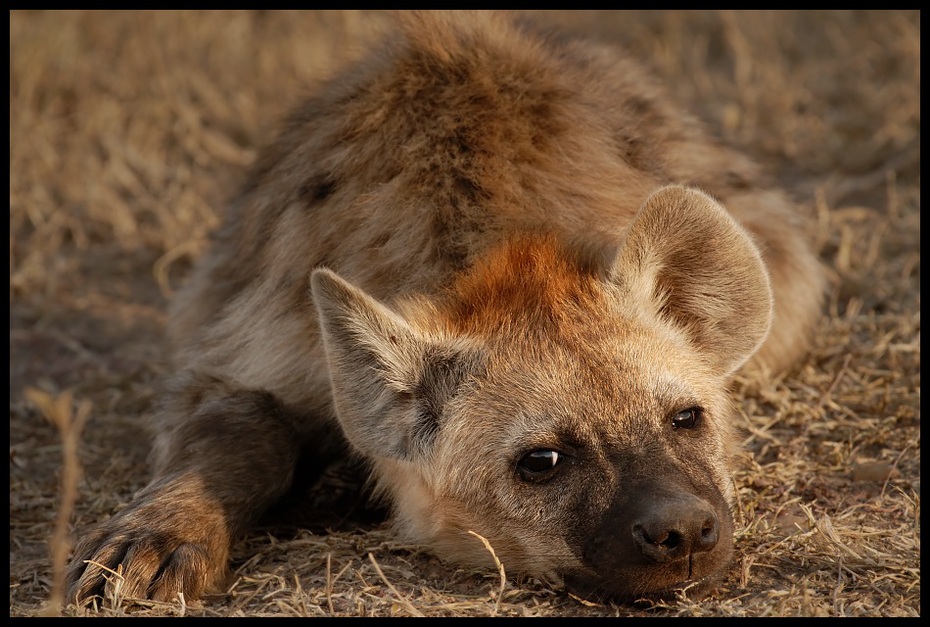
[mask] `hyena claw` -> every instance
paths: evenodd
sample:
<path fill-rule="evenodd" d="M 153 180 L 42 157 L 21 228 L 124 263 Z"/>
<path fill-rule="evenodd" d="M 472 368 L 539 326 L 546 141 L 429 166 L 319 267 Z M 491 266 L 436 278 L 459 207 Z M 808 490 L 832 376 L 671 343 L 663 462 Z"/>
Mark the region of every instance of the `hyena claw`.
<path fill-rule="evenodd" d="M 87 605 L 95 596 L 102 602 L 107 599 L 149 599 L 168 602 L 177 601 L 179 593 L 183 593 L 185 599 L 197 599 L 205 593 L 218 590 L 226 578 L 229 534 L 221 511 L 202 502 L 192 503 L 186 509 L 182 503 L 185 497 L 183 493 L 172 497 L 169 491 L 159 497 L 138 501 L 78 541 L 67 575 L 69 601 L 81 605 Z"/>

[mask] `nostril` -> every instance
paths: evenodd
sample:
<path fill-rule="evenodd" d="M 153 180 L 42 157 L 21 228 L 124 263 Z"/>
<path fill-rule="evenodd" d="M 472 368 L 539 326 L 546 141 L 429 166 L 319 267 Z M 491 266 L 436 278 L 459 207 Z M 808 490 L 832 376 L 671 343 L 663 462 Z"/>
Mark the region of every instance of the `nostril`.
<path fill-rule="evenodd" d="M 706 520 L 701 529 L 698 541 L 694 547 L 694 551 L 706 551 L 711 549 L 717 544 L 719 536 L 718 527 L 716 518 L 712 517 Z"/>
<path fill-rule="evenodd" d="M 643 555 L 657 562 L 664 562 L 678 558 L 683 552 L 687 552 L 687 543 L 681 533 L 676 530 L 663 528 L 650 532 L 643 524 L 635 524 L 632 529 L 633 540 Z"/>
<path fill-rule="evenodd" d="M 680 545 L 682 541 L 682 535 L 676 531 L 668 531 L 660 535 L 660 537 L 656 539 L 654 543 L 667 549 L 673 549 Z"/>

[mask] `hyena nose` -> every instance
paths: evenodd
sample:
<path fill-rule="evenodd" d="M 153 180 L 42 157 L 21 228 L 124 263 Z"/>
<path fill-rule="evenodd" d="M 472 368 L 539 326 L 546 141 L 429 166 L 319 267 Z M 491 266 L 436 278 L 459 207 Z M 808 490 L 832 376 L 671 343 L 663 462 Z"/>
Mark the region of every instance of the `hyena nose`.
<path fill-rule="evenodd" d="M 632 526 L 633 541 L 644 556 L 658 563 L 662 563 L 684 558 L 692 554 L 709 551 L 715 547 L 719 538 L 719 526 L 717 517 L 711 508 L 701 498 L 690 497 L 661 501 L 652 505 Z"/>

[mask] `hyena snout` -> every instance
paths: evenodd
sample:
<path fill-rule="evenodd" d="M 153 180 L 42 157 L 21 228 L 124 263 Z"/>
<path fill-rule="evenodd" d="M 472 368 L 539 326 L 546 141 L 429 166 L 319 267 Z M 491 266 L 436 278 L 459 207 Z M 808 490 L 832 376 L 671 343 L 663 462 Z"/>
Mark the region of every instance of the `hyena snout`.
<path fill-rule="evenodd" d="M 657 563 L 663 563 L 687 558 L 693 554 L 710 551 L 716 546 L 720 535 L 720 525 L 714 511 L 708 503 L 696 496 L 688 494 L 682 494 L 651 502 L 633 522 L 631 529 L 634 544 L 644 557 Z"/>
<path fill-rule="evenodd" d="M 649 485 L 628 486 L 619 493 L 593 526 L 587 527 L 582 554 L 585 568 L 565 574 L 566 586 L 577 595 L 592 598 L 633 599 L 641 596 L 666 597 L 674 591 L 687 587 L 694 598 L 704 595 L 726 570 L 733 557 L 733 520 L 725 499 L 711 487 L 697 492 L 688 486 Z"/>

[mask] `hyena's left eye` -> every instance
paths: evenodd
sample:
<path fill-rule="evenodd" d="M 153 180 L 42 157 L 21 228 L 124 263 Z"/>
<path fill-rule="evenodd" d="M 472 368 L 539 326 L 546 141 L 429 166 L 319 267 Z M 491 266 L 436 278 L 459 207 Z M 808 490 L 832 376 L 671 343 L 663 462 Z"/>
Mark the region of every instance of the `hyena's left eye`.
<path fill-rule="evenodd" d="M 702 412 L 701 408 L 697 407 L 692 407 L 681 411 L 674 415 L 672 419 L 672 424 L 674 428 L 691 429 L 699 424 Z"/>
<path fill-rule="evenodd" d="M 547 449 L 539 449 L 530 452 L 523 456 L 518 463 L 518 467 L 521 477 L 527 480 L 537 481 L 547 478 L 556 466 L 562 461 L 563 457 L 558 451 Z"/>

